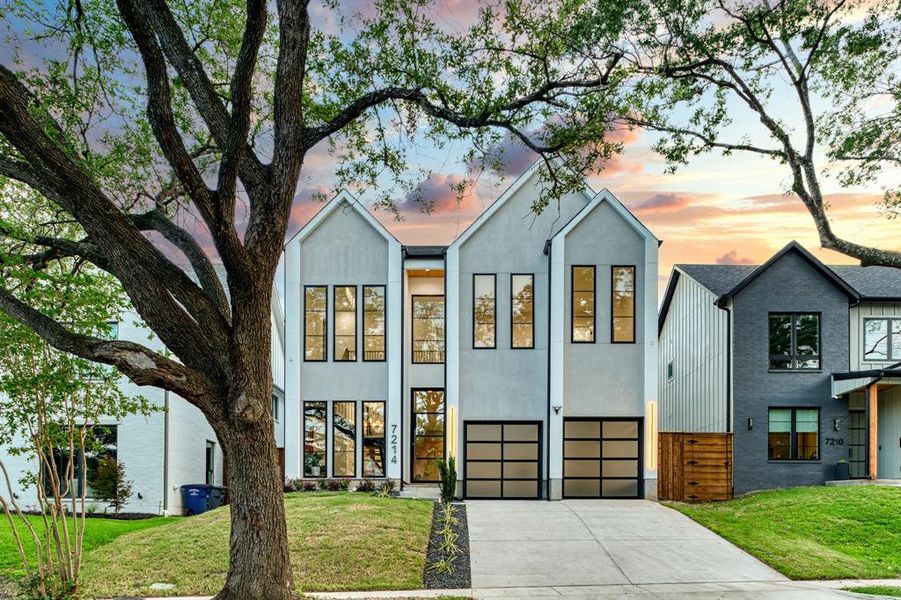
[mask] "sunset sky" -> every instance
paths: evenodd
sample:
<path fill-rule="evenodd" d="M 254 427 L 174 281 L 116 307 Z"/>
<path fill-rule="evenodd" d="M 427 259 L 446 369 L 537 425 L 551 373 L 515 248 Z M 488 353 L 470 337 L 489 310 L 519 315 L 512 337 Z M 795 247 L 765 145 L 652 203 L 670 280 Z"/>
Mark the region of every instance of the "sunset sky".
<path fill-rule="evenodd" d="M 664 162 L 651 150 L 655 135 L 635 130 L 618 134 L 625 151 L 607 163 L 601 172 L 590 177 L 588 182 L 597 192 L 607 187 L 662 240 L 659 275 L 662 286 L 675 262 L 759 263 L 788 242 L 797 239 L 827 263 L 846 263 L 852 261 L 835 253 L 820 250 L 812 220 L 796 197 L 784 193 L 788 186 L 788 168 L 760 156 L 740 153 L 728 157 L 712 154 L 699 157 L 673 175 L 664 172 Z M 395 199 L 404 220 L 399 222 L 387 211 L 375 214 L 404 244 L 450 244 L 536 157 L 515 143 L 505 144 L 505 167 L 500 173 L 481 172 L 474 187 L 459 204 L 450 186 L 467 176 L 463 145 L 439 149 L 424 143 L 412 143 L 408 150 L 411 172 L 423 168 L 433 174 L 420 183 L 421 194 L 435 206 L 432 214 L 423 214 L 416 202 L 398 192 Z M 899 170 L 863 188 L 842 189 L 832 176 L 821 182 L 829 202 L 829 213 L 838 234 L 852 241 L 895 250 L 901 249 L 901 221 L 889 221 L 877 208 L 882 184 L 899 185 Z M 335 163 L 324 143 L 308 154 L 298 185 L 288 236 L 293 235 L 322 205 L 309 199 L 317 192 L 331 198 L 336 192 Z M 42 59 L 59 51 L 34 38 L 27 22 L 11 18 L 0 30 L 0 61 L 9 66 L 16 55 L 25 67 L 41 68 Z M 472 0 L 434 0 L 429 9 L 433 19 L 444 28 L 462 34 L 474 18 L 479 4 Z M 749 136 L 753 141 L 764 141 L 757 118 L 739 106 L 731 105 L 733 122 L 726 136 L 733 141 Z M 799 121 L 788 108 L 795 103 L 792 95 L 779 89 L 770 100 L 788 126 Z M 311 4 L 315 29 L 336 32 L 335 15 L 320 3 Z M 345 12 L 368 11 L 371 4 L 350 0 L 344 3 Z M 362 202 L 373 202 L 375 190 L 353 189 Z M 346 29 L 342 37 L 354 35 Z"/>

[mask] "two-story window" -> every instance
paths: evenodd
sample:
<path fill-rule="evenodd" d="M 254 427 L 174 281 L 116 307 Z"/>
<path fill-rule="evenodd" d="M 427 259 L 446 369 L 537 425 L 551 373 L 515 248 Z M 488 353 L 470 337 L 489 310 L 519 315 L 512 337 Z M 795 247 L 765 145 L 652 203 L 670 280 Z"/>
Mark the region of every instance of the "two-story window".
<path fill-rule="evenodd" d="M 511 274 L 511 347 L 515 349 L 527 349 L 534 348 L 534 276 L 530 274 Z"/>
<path fill-rule="evenodd" d="M 304 345 L 304 361 L 325 361 L 327 357 L 327 345 L 326 341 L 327 331 L 327 286 L 306 286 L 304 296 L 304 320 L 305 324 Z"/>
<path fill-rule="evenodd" d="M 333 290 L 334 298 L 334 324 L 333 357 L 335 361 L 356 361 L 356 296 L 357 290 L 356 286 L 334 286 Z"/>
<path fill-rule="evenodd" d="M 612 295 L 611 302 L 612 312 L 611 339 L 612 343 L 635 343 L 635 266 L 612 266 Z"/>
<path fill-rule="evenodd" d="M 819 370 L 821 365 L 820 334 L 820 315 L 816 313 L 769 313 L 769 369 L 774 370 Z"/>
<path fill-rule="evenodd" d="M 573 343 L 595 343 L 595 336 L 596 314 L 595 309 L 596 299 L 595 276 L 596 270 L 594 265 L 585 266 L 573 265 L 571 269 L 571 339 Z"/>
<path fill-rule="evenodd" d="M 864 322 L 864 347 L 863 352 L 864 360 L 873 361 L 901 361 L 901 318 L 866 318 Z"/>
<path fill-rule="evenodd" d="M 425 363 L 442 364 L 445 359 L 445 300 L 443 296 L 433 295 L 413 295 L 412 300 L 412 362 L 420 364 Z"/>
<path fill-rule="evenodd" d="M 473 348 L 496 348 L 496 276 L 492 274 L 473 274 Z"/>
<path fill-rule="evenodd" d="M 363 361 L 384 361 L 386 357 L 386 344 L 385 340 L 386 330 L 385 286 L 363 286 Z"/>
<path fill-rule="evenodd" d="M 770 408 L 768 415 L 768 460 L 794 460 L 798 461 L 819 460 L 819 408 Z"/>

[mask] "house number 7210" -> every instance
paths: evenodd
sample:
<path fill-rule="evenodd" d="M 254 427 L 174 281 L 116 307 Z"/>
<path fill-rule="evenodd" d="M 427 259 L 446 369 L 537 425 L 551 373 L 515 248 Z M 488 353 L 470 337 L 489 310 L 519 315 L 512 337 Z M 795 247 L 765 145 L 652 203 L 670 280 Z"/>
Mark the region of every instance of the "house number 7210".
<path fill-rule="evenodd" d="M 824 439 L 826 445 L 835 446 L 840 446 L 844 445 L 844 438 L 836 438 L 828 437 Z"/>

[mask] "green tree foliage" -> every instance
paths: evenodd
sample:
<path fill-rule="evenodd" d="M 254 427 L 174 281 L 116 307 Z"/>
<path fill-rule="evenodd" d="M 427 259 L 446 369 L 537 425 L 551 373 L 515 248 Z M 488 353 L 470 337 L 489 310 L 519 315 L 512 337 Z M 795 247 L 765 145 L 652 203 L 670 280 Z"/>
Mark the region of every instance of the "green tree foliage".
<path fill-rule="evenodd" d="M 100 460 L 95 477 L 90 483 L 95 496 L 99 500 L 107 502 L 113 507 L 115 514 L 118 514 L 131 497 L 133 492 L 133 483 L 126 479 L 126 473 L 124 463 L 111 456 L 105 456 Z"/>

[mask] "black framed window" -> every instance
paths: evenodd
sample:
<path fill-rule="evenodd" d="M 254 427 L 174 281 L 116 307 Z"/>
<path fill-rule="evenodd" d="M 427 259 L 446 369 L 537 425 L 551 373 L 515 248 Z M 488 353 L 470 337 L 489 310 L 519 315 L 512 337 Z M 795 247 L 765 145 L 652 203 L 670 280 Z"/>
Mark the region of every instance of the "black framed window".
<path fill-rule="evenodd" d="M 413 295 L 412 300 L 412 362 L 419 364 L 425 363 L 438 364 L 444 363 L 445 357 L 445 296 L 433 295 Z"/>
<path fill-rule="evenodd" d="M 332 469 L 334 477 L 354 477 L 356 473 L 355 463 L 356 449 L 356 401 L 334 401 L 333 406 L 332 424 L 333 432 L 333 464 Z"/>
<path fill-rule="evenodd" d="M 865 318 L 864 323 L 864 360 L 873 361 L 901 361 L 901 318 Z"/>
<path fill-rule="evenodd" d="M 473 348 L 491 349 L 496 347 L 496 276 L 492 274 L 473 274 Z"/>
<path fill-rule="evenodd" d="M 333 290 L 334 300 L 334 328 L 333 361 L 356 361 L 356 300 L 357 290 L 356 286 L 334 286 Z"/>
<path fill-rule="evenodd" d="M 385 449 L 386 445 L 385 438 L 386 433 L 385 422 L 385 411 L 386 403 L 382 401 L 363 401 L 362 438 L 363 449 L 362 456 L 362 463 L 363 477 L 385 477 Z"/>
<path fill-rule="evenodd" d="M 207 440 L 206 444 L 205 459 L 205 481 L 207 485 L 215 485 L 215 442 Z"/>
<path fill-rule="evenodd" d="M 303 405 L 304 453 L 304 477 L 327 477 L 326 440 L 327 403 L 320 401 L 306 401 Z"/>
<path fill-rule="evenodd" d="M 304 347 L 304 361 L 317 362 L 325 361 L 327 357 L 327 307 L 328 303 L 326 286 L 305 286 L 304 301 L 304 318 L 305 324 Z"/>
<path fill-rule="evenodd" d="M 279 400 L 277 396 L 273 394 L 271 398 L 271 412 L 273 421 L 278 422 L 280 417 L 279 412 Z"/>
<path fill-rule="evenodd" d="M 381 285 L 363 287 L 363 361 L 386 361 L 386 287 Z"/>
<path fill-rule="evenodd" d="M 635 266 L 618 266 L 614 265 L 611 270 L 612 289 L 611 306 L 611 343 L 635 343 L 635 276 L 636 270 Z"/>
<path fill-rule="evenodd" d="M 596 268 L 592 265 L 587 266 L 573 265 L 571 269 L 571 341 L 575 343 L 595 343 L 596 313 L 595 309 L 596 303 Z"/>
<path fill-rule="evenodd" d="M 820 330 L 820 315 L 816 313 L 769 313 L 769 369 L 774 370 L 819 370 L 821 365 Z"/>
<path fill-rule="evenodd" d="M 76 449 L 75 455 L 71 455 L 68 448 L 55 448 L 52 453 L 53 464 L 55 468 L 61 493 L 70 496 L 74 495 L 79 496 L 83 495 L 87 498 L 96 497 L 91 485 L 98 473 L 101 463 L 106 460 L 117 461 L 118 429 L 117 425 L 88 425 L 85 432 L 85 449 L 83 453 Z M 44 482 L 47 493 L 52 493 L 51 476 L 44 470 Z M 74 462 L 73 477 L 75 489 L 71 489 L 69 478 L 70 461 Z"/>
<path fill-rule="evenodd" d="M 770 408 L 768 415 L 768 460 L 782 460 L 805 461 L 820 459 L 819 446 L 819 408 Z"/>
<path fill-rule="evenodd" d="M 530 274 L 511 274 L 511 348 L 526 349 L 534 348 L 534 276 Z"/>

